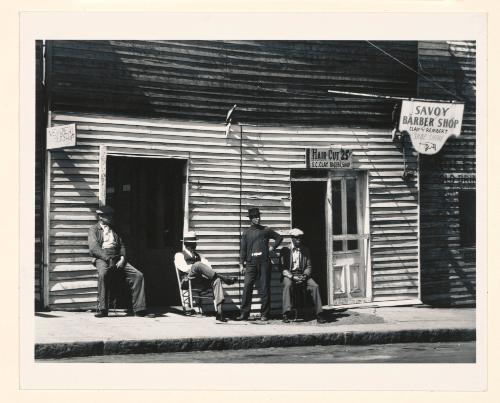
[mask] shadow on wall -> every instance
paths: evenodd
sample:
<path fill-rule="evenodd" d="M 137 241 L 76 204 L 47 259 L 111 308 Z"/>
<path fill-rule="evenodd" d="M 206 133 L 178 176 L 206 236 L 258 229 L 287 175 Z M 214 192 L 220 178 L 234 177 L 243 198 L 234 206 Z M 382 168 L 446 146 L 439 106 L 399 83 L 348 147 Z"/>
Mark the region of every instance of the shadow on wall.
<path fill-rule="evenodd" d="M 98 198 L 95 186 L 96 182 L 89 182 L 90 176 L 81 174 L 81 163 L 88 160 L 78 160 L 75 154 L 71 155 L 71 150 L 59 149 L 51 151 L 51 159 L 52 163 L 51 172 L 51 228 L 60 228 L 62 233 L 49 235 L 49 243 L 51 250 L 50 259 L 50 272 L 49 276 L 51 287 L 50 300 L 58 299 L 62 302 L 58 307 L 79 308 L 94 308 L 96 302 L 77 302 L 77 298 L 88 298 L 89 294 L 94 294 L 97 302 L 97 272 L 92 263 L 88 252 L 87 235 L 88 228 L 96 222 L 94 218 L 95 210 L 98 206 Z M 74 227 L 72 231 L 82 233 L 77 235 L 68 236 L 63 233 Z M 68 267 L 64 270 L 53 271 L 54 264 Z M 85 269 L 72 270 L 72 265 L 89 266 Z M 80 146 L 79 150 L 85 150 L 86 146 Z M 85 200 L 89 200 L 84 204 L 80 203 Z M 88 148 L 88 153 L 93 152 Z M 62 216 L 56 219 L 56 215 Z M 95 285 L 91 286 L 94 281 Z"/>
<path fill-rule="evenodd" d="M 228 109 L 238 103 L 241 122 L 254 123 L 377 126 L 386 127 L 390 124 L 393 102 L 383 100 L 328 94 L 328 89 L 410 97 L 415 96 L 416 77 L 413 72 L 365 41 L 148 41 L 54 41 L 53 77 L 55 110 L 63 110 L 126 114 L 130 116 L 152 116 L 177 119 L 224 122 Z M 417 60 L 417 42 L 386 41 L 376 43 L 384 50 L 416 70 Z"/>

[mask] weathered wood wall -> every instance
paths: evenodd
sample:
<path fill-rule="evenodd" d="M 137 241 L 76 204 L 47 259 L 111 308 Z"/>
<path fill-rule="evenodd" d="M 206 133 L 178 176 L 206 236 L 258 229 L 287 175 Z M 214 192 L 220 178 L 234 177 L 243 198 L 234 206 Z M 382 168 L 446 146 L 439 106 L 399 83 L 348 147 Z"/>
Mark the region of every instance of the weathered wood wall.
<path fill-rule="evenodd" d="M 220 272 L 235 273 L 237 269 L 240 228 L 240 126 L 234 125 L 227 139 L 224 125 L 166 120 L 124 118 L 116 116 L 59 113 L 53 116 L 53 125 L 77 123 L 78 147 L 52 152 L 50 222 L 50 304 L 53 309 L 94 308 L 96 299 L 96 273 L 90 262 L 87 247 L 87 229 L 95 221 L 94 210 L 98 206 L 99 184 L 99 145 L 106 145 L 108 153 L 117 155 L 134 153 L 189 158 L 189 227 L 199 234 L 199 248 Z M 404 182 L 401 177 L 403 162 L 401 150 L 391 139 L 390 130 L 373 129 L 249 126 L 243 126 L 242 193 L 242 223 L 247 226 L 246 210 L 249 206 L 260 205 L 264 223 L 283 233 L 291 227 L 290 169 L 305 167 L 305 147 L 340 145 L 354 148 L 354 168 L 369 171 L 371 245 L 373 290 L 375 301 L 418 299 L 418 181 Z M 272 305 L 275 310 L 282 304 L 279 277 L 276 272 L 272 285 Z M 238 286 L 227 287 L 229 297 L 235 304 L 239 303 Z M 416 168 L 415 156 L 410 158 L 410 168 Z M 256 298 L 254 308 L 259 306 Z"/>
<path fill-rule="evenodd" d="M 119 114 L 126 116 L 144 116 L 217 122 L 223 122 L 227 112 L 235 103 L 241 107 L 236 119 L 246 123 L 297 125 L 329 125 L 365 127 L 388 127 L 391 121 L 392 101 L 327 94 L 328 89 L 363 92 L 401 96 L 415 96 L 416 74 L 364 41 L 53 41 L 53 81 L 52 90 L 53 110 Z M 377 45 L 407 65 L 416 68 L 417 42 L 377 41 Z"/>
<path fill-rule="evenodd" d="M 460 216 L 458 195 L 460 190 L 475 190 L 476 148 L 475 108 L 476 84 L 476 58 L 474 41 L 422 42 L 418 46 L 420 72 L 429 79 L 418 77 L 418 96 L 433 99 L 465 100 L 465 109 L 461 136 L 450 138 L 436 156 L 420 156 L 421 182 L 421 257 L 422 279 L 422 298 L 424 302 L 434 305 L 455 306 L 475 304 L 475 276 L 476 270 L 475 247 L 463 247 L 460 243 Z M 468 211 L 461 214 L 475 214 L 475 211 Z M 431 80 L 447 90 L 445 90 L 430 82 Z"/>
<path fill-rule="evenodd" d="M 284 231 L 290 225 L 289 169 L 303 165 L 304 147 L 334 144 L 351 146 L 359 151 L 359 166 L 370 171 L 373 282 L 375 300 L 410 299 L 418 296 L 418 215 L 416 182 L 403 183 L 401 149 L 391 141 L 389 134 L 393 102 L 328 94 L 327 90 L 355 91 L 400 96 L 416 96 L 416 74 L 364 41 L 53 41 L 51 107 L 57 114 L 53 124 L 76 121 L 81 135 L 77 148 L 54 152 L 51 177 L 50 268 L 50 305 L 57 308 L 93 307 L 96 295 L 94 270 L 90 267 L 86 246 L 86 230 L 93 221 L 93 210 L 97 205 L 98 183 L 98 147 L 105 143 L 113 153 L 136 151 L 152 153 L 191 155 L 190 190 L 190 221 L 203 238 L 200 247 L 208 251 L 218 270 L 235 271 L 239 226 L 239 153 L 238 126 L 234 126 L 229 141 L 224 138 L 222 124 L 229 108 L 236 103 L 240 106 L 234 120 L 257 126 L 244 126 L 243 209 L 254 204 L 262 206 L 264 222 Z M 411 67 L 417 67 L 417 42 L 377 42 L 377 45 Z M 278 285 L 274 283 L 274 306 L 279 303 Z"/>

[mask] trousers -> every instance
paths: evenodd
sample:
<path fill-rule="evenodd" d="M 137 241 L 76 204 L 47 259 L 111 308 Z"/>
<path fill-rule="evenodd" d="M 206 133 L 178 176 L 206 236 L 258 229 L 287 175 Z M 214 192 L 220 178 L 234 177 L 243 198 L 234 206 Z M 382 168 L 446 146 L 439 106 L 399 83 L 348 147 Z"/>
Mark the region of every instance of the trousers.
<path fill-rule="evenodd" d="M 217 275 L 215 271 L 205 264 L 200 262 L 197 262 L 192 265 L 188 275 L 192 280 L 194 282 L 202 282 L 208 280 L 212 287 L 214 298 L 214 302 L 216 306 L 224 302 L 224 297 L 222 284 L 221 280 Z"/>
<path fill-rule="evenodd" d="M 306 283 L 306 287 L 307 291 L 311 296 L 313 300 L 316 315 L 322 312 L 322 305 L 319 288 L 317 284 L 312 278 L 308 278 Z M 291 294 L 294 286 L 293 281 L 287 277 L 283 277 L 283 313 L 291 311 L 292 307 L 292 298 Z"/>
<path fill-rule="evenodd" d="M 131 291 L 132 305 L 134 312 L 144 311 L 146 307 L 144 284 L 143 274 L 127 262 L 123 268 L 119 269 L 115 268 L 111 269 L 124 277 Z M 110 288 L 111 274 L 110 268 L 104 260 L 96 259 L 95 263 L 98 273 L 98 310 L 108 310 L 108 304 Z"/>
<path fill-rule="evenodd" d="M 270 305 L 271 293 L 270 287 L 271 279 L 271 268 L 268 259 L 263 259 L 257 258 L 254 262 L 247 263 L 245 272 L 243 293 L 242 298 L 241 313 L 247 316 L 249 315 L 251 308 L 252 296 L 255 283 L 258 277 L 260 288 L 259 290 L 261 299 L 261 315 L 268 317 L 270 313 L 271 303 Z"/>

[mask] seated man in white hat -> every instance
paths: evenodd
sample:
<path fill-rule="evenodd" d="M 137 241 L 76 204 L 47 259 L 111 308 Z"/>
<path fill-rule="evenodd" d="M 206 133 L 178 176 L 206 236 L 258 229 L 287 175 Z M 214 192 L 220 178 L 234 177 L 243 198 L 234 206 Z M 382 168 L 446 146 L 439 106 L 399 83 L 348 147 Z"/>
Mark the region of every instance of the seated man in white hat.
<path fill-rule="evenodd" d="M 305 285 L 308 293 L 312 296 L 316 316 L 318 323 L 325 323 L 326 321 L 322 315 L 322 304 L 318 285 L 311 277 L 312 267 L 309 249 L 302 244 L 303 231 L 297 228 L 293 228 L 289 233 L 292 241 L 292 249 L 286 248 L 282 248 L 280 252 L 283 278 L 283 322 L 288 323 L 292 306 L 291 296 L 292 288 L 299 285 Z"/>
<path fill-rule="evenodd" d="M 183 244 L 183 251 L 175 254 L 175 264 L 176 268 L 185 273 L 193 281 L 202 283 L 208 281 L 212 287 L 214 296 L 214 303 L 216 307 L 216 320 L 222 322 L 228 321 L 224 316 L 222 306 L 224 299 L 223 289 L 221 281 L 229 286 L 235 283 L 236 278 L 232 277 L 227 277 L 214 271 L 206 258 L 196 251 L 197 243 L 197 237 L 195 231 L 189 231 L 184 235 Z"/>

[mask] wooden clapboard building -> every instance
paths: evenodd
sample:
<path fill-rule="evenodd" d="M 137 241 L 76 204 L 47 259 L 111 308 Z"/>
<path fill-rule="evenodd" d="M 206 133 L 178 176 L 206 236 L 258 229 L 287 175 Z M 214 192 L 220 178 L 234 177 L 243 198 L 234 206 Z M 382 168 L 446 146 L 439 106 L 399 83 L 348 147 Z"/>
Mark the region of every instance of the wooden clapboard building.
<path fill-rule="evenodd" d="M 419 64 L 422 75 L 418 80 L 418 96 L 424 98 L 465 101 L 465 107 L 461 133 L 460 137 L 451 137 L 437 155 L 420 155 L 421 183 L 420 188 L 422 298 L 424 302 L 437 306 L 455 306 L 474 305 L 476 292 L 476 219 L 475 215 L 476 177 L 476 50 L 474 41 L 450 41 L 446 42 L 419 42 Z M 435 82 L 439 83 L 440 87 L 431 83 L 430 78 Z"/>
<path fill-rule="evenodd" d="M 115 207 L 120 232 L 126 240 L 132 263 L 145 273 L 148 303 L 153 306 L 179 305 L 179 300 L 172 256 L 180 247 L 183 230 L 195 230 L 199 237 L 199 247 L 219 273 L 237 273 L 240 234 L 248 224 L 247 207 L 259 206 L 263 222 L 285 235 L 293 225 L 303 229 L 314 256 L 314 276 L 319 284 L 325 305 L 416 303 L 433 293 L 422 290 L 424 272 L 431 283 L 434 269 L 421 270 L 419 226 L 422 214 L 418 157 L 408 143 L 392 141 L 394 100 L 331 94 L 328 90 L 370 93 L 398 97 L 423 96 L 425 88 L 417 78 L 420 44 L 416 42 L 310 41 L 46 41 L 44 49 L 45 88 L 48 125 L 76 124 L 77 146 L 52 150 L 39 156 L 37 168 L 46 167 L 37 184 L 42 196 L 36 206 L 46 219 L 37 221 L 41 264 L 36 266 L 37 296 L 41 306 L 52 309 L 88 309 L 96 306 L 97 278 L 87 250 L 87 228 L 95 222 L 95 210 L 100 203 Z M 351 167 L 344 169 L 308 168 L 307 149 L 341 147 L 352 152 Z M 278 272 L 273 273 L 272 306 L 277 311 L 282 303 Z M 234 308 L 238 307 L 242 288 L 237 284 L 227 288 L 228 298 Z M 227 111 L 237 103 L 229 128 L 225 122 Z M 44 130 L 40 129 L 36 136 L 43 140 Z M 256 293 L 254 309 L 260 301 Z M 431 183 L 425 191 L 434 191 Z"/>

